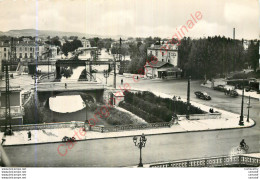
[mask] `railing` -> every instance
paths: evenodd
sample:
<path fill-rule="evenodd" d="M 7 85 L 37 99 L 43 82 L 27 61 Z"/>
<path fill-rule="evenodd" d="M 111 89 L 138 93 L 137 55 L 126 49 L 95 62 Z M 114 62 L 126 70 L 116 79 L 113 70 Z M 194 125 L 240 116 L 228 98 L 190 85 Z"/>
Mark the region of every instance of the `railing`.
<path fill-rule="evenodd" d="M 164 128 L 168 128 L 172 126 L 174 124 L 171 122 L 163 122 L 161 123 L 150 123 L 146 124 L 130 125 L 122 125 L 110 127 L 100 126 L 95 126 L 90 128 L 94 131 L 102 132 L 114 132 L 123 131 L 136 130 L 151 129 Z"/>
<path fill-rule="evenodd" d="M 199 159 L 180 161 L 175 161 L 167 163 L 155 164 L 150 165 L 151 168 L 158 168 L 177 167 L 219 167 L 235 165 L 243 165 L 241 164 L 252 166 L 260 166 L 260 158 L 253 157 L 247 156 L 243 156 L 240 155 L 236 156 L 231 156 L 219 157 L 215 157 L 204 159 Z"/>
<path fill-rule="evenodd" d="M 209 119 L 217 119 L 221 118 L 221 113 L 216 112 L 216 113 L 199 114 L 191 114 L 190 116 L 190 120 L 194 120 Z M 180 120 L 182 119 L 186 119 L 186 115 L 177 115 Z"/>
<path fill-rule="evenodd" d="M 102 125 L 91 126 L 91 131 L 102 132 L 100 133 L 109 132 L 115 132 L 122 131 L 137 130 L 148 129 L 165 128 L 163 127 L 168 128 L 170 127 L 174 124 L 171 122 L 164 122 L 160 123 L 141 124 L 137 125 L 122 125 L 111 127 L 106 127 Z M 83 122 L 77 121 L 73 121 L 71 122 L 51 123 L 38 124 L 18 125 L 13 125 L 12 127 L 13 131 L 33 130 L 51 129 L 66 128 L 76 128 L 85 127 L 85 123 Z M 2 126 L 0 128 L 2 132 L 4 130 L 4 126 Z"/>
<path fill-rule="evenodd" d="M 37 130 L 48 129 L 52 129 L 67 128 L 84 127 L 84 122 L 65 122 L 61 123 L 52 123 L 36 124 L 20 125 L 12 125 L 12 130 L 15 131 L 32 130 Z M 5 130 L 4 129 L 4 126 L 1 126 L 1 131 Z"/>
<path fill-rule="evenodd" d="M 37 91 L 41 92 L 42 91 L 57 91 L 80 90 L 89 90 L 104 89 L 104 85 L 99 83 L 93 82 L 82 81 L 78 82 L 79 81 L 75 82 L 70 82 L 66 83 L 64 82 L 60 82 L 42 83 L 38 83 L 37 86 Z"/>

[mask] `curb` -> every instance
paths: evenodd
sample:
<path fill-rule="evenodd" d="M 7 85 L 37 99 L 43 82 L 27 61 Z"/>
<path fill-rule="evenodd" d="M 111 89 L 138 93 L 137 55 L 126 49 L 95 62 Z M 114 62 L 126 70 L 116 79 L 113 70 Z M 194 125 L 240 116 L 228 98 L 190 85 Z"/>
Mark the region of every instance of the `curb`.
<path fill-rule="evenodd" d="M 253 125 L 245 127 L 227 128 L 210 129 L 204 130 L 188 130 L 184 131 L 170 132 L 166 132 L 154 134 L 146 134 L 146 136 L 160 135 L 171 134 L 191 133 L 196 132 L 206 132 L 210 131 L 210 132 L 214 131 L 229 130 L 233 130 L 251 128 L 255 126 L 256 124 L 256 122 L 252 119 L 251 119 L 254 123 Z M 74 140 L 77 142 L 81 142 L 89 140 L 109 139 L 118 138 L 125 138 L 129 137 L 140 136 L 141 134 L 137 135 L 127 135 L 121 136 L 105 137 L 101 137 L 86 139 L 78 140 Z M 58 141 L 54 141 L 52 142 L 48 142 L 36 143 L 22 144 L 4 145 L 2 146 L 5 147 L 19 146 L 36 145 L 44 144 L 61 143 L 65 143 L 67 142 Z"/>

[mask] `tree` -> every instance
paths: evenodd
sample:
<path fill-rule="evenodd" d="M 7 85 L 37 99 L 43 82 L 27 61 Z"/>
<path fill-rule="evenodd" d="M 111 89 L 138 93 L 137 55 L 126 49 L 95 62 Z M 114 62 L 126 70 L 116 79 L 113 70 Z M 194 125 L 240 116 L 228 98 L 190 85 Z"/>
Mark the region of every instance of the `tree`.
<path fill-rule="evenodd" d="M 68 52 L 72 52 L 79 48 L 79 47 L 83 47 L 83 46 L 80 40 L 75 39 L 71 42 L 68 42 L 67 40 L 67 42 L 63 44 L 62 49 L 62 51 L 66 57 L 68 54 Z"/>
<path fill-rule="evenodd" d="M 248 49 L 249 64 L 251 65 L 255 72 L 256 72 L 256 70 L 259 66 L 259 41 L 255 40 L 253 41 L 251 41 L 249 46 Z"/>

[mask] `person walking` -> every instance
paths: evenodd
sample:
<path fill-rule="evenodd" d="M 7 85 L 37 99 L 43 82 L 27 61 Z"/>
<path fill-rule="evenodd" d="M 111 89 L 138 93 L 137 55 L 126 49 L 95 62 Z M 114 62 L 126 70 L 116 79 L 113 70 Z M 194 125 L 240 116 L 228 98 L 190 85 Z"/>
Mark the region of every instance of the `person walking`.
<path fill-rule="evenodd" d="M 31 140 L 31 132 L 30 131 L 26 134 L 28 134 L 28 140 Z"/>
<path fill-rule="evenodd" d="M 123 85 L 123 79 L 121 79 L 121 85 Z"/>
<path fill-rule="evenodd" d="M 65 89 L 67 89 L 67 83 L 65 83 Z"/>

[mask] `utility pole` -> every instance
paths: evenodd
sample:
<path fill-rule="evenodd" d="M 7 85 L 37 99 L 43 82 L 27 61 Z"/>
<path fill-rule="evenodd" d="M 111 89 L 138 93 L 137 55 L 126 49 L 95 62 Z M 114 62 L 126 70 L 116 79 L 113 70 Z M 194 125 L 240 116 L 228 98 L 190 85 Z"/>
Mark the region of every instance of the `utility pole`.
<path fill-rule="evenodd" d="M 190 84 L 191 76 L 189 76 L 188 81 L 187 96 L 187 106 L 186 117 L 188 121 L 190 117 Z"/>
<path fill-rule="evenodd" d="M 116 58 L 114 58 L 114 87 L 116 90 Z"/>
<path fill-rule="evenodd" d="M 7 62 L 5 65 L 5 75 L 6 89 L 5 94 L 6 92 L 5 101 L 6 105 L 5 112 L 6 121 L 5 122 L 5 132 L 7 132 L 8 126 L 8 121 L 10 125 L 10 130 L 11 128 L 11 122 L 10 118 L 11 120 L 10 105 L 10 96 L 9 81 L 9 74 L 8 70 L 10 69 L 8 69 L 9 67 Z"/>
<path fill-rule="evenodd" d="M 236 64 L 235 53 L 235 28 L 233 28 L 233 71 L 237 70 L 236 69 L 235 66 L 236 68 Z"/>
<path fill-rule="evenodd" d="M 11 43 L 10 54 L 9 58 L 10 56 L 9 62 L 7 61 L 5 65 L 5 81 L 6 89 L 5 104 L 6 102 L 5 115 L 6 119 L 5 124 L 5 133 L 8 135 L 12 135 L 11 117 L 10 97 L 10 90 L 9 73 L 9 63 L 11 64 L 15 61 L 16 57 L 16 53 L 15 52 L 16 50 L 14 44 L 14 40 L 15 39 L 11 38 Z M 8 121 L 9 123 L 9 131 L 8 128 Z"/>
<path fill-rule="evenodd" d="M 248 109 L 247 122 L 249 122 L 249 109 L 251 108 L 250 103 L 250 95 L 249 97 L 248 106 L 247 107 Z"/>

